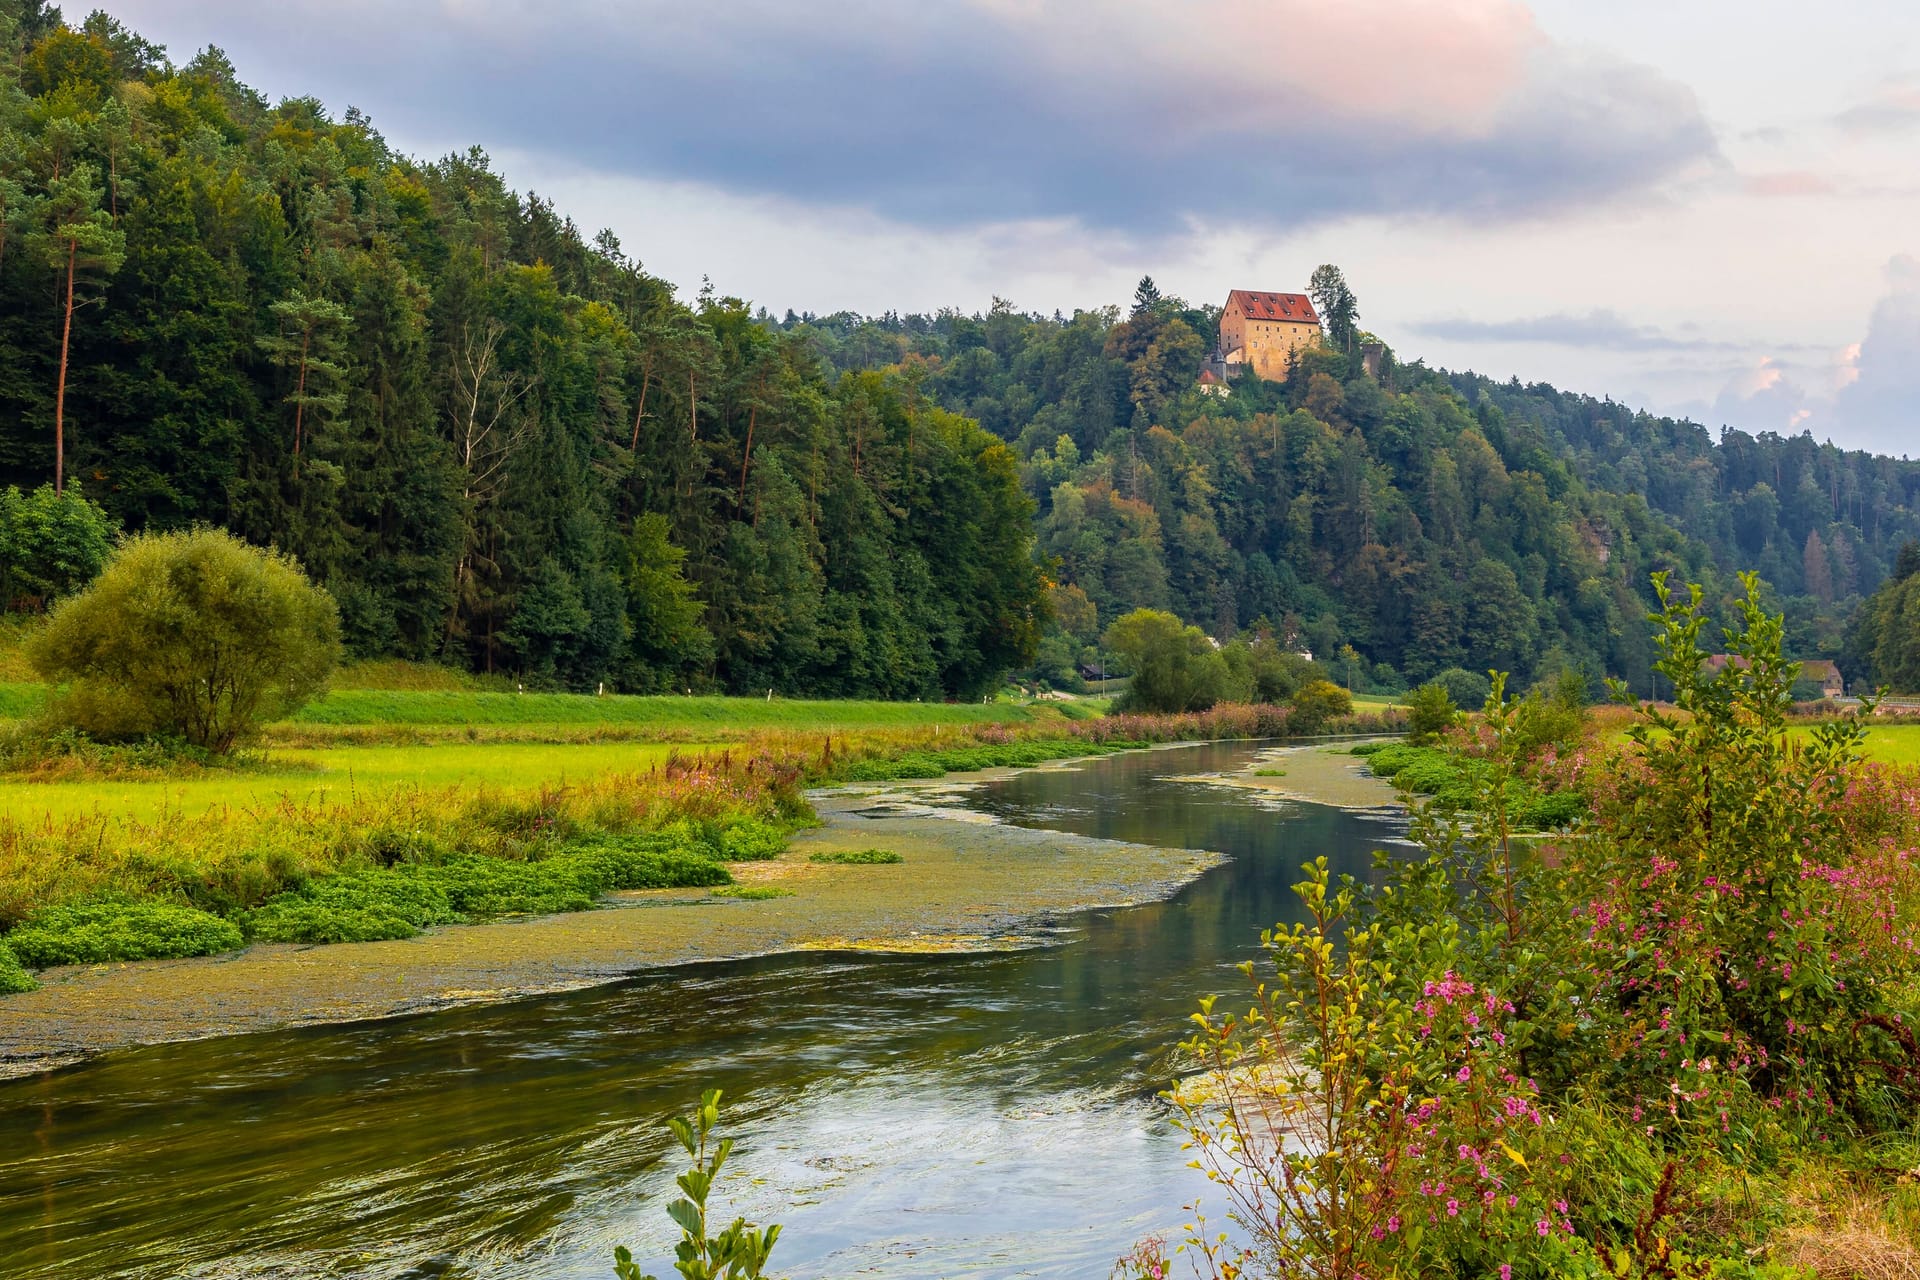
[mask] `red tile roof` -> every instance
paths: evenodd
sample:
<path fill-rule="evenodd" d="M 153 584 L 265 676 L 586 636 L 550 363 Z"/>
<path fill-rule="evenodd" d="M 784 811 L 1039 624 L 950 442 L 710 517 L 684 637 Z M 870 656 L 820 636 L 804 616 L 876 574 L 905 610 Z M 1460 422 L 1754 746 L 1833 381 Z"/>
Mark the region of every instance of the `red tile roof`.
<path fill-rule="evenodd" d="M 1310 299 L 1305 294 L 1268 292 L 1235 289 L 1230 292 L 1227 306 L 1232 307 L 1237 303 L 1244 315 L 1251 319 L 1276 320 L 1319 323 Z"/>

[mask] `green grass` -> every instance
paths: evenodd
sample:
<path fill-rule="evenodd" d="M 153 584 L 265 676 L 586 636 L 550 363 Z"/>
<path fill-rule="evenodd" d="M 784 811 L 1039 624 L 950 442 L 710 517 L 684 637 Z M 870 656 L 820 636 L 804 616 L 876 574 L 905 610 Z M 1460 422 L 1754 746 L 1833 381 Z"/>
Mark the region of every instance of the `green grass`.
<path fill-rule="evenodd" d="M 288 723 L 298 725 L 406 725 L 410 726 L 553 725 L 635 726 L 668 730 L 716 730 L 791 729 L 822 730 L 1023 722 L 1036 718 L 1035 708 L 1003 704 L 766 699 L 707 696 L 643 696 L 396 689 L 337 689 L 293 716 Z"/>
<path fill-rule="evenodd" d="M 1373 713 L 1377 714 L 1402 705 L 1400 697 L 1388 695 L 1363 695 L 1357 694 L 1352 697 L 1352 708 L 1355 713 Z"/>
<path fill-rule="evenodd" d="M 1060 759 L 1101 755 L 1137 747 L 1143 744 L 1122 741 L 1097 743 L 1078 738 L 1032 739 L 1002 744 L 984 744 L 961 748 L 909 751 L 894 758 L 859 761 L 837 772 L 840 779 L 855 782 L 938 779 L 951 772 L 970 772 L 992 768 L 1025 767 Z"/>
<path fill-rule="evenodd" d="M 860 850 L 837 850 L 816 852 L 810 855 L 809 861 L 824 864 L 851 865 L 886 865 L 903 863 L 904 859 L 898 853 L 872 848 Z"/>
<path fill-rule="evenodd" d="M 730 898 L 746 900 L 768 900 L 794 896 L 794 890 L 773 886 L 759 885 L 726 885 L 712 889 L 710 896 L 718 898 Z"/>
<path fill-rule="evenodd" d="M 701 746 L 611 742 L 560 744 L 528 743 L 469 743 L 457 741 L 410 747 L 343 746 L 272 752 L 268 759 L 284 767 L 270 770 L 201 771 L 150 780 L 89 779 L 42 781 L 17 776 L 0 778 L 0 815 L 64 817 L 102 812 L 149 818 L 166 812 L 194 815 L 225 806 L 237 810 L 338 801 L 411 787 L 430 790 L 452 787 L 561 785 L 611 773 L 646 771 L 671 757 L 700 753 Z"/>
<path fill-rule="evenodd" d="M 1897 766 L 1920 766 L 1920 724 L 1898 725 L 1873 725 L 1868 730 L 1863 752 L 1869 760 Z M 1791 732 L 1797 734 L 1806 732 L 1797 728 Z"/>
<path fill-rule="evenodd" d="M 1905 767 L 1920 766 L 1920 723 L 1890 723 L 1870 722 L 1863 750 L 1866 760 Z M 1604 740 L 1612 745 L 1628 741 L 1624 725 L 1607 733 Z M 1802 739 L 1811 732 L 1811 726 L 1803 724 L 1789 726 L 1788 739 Z"/>

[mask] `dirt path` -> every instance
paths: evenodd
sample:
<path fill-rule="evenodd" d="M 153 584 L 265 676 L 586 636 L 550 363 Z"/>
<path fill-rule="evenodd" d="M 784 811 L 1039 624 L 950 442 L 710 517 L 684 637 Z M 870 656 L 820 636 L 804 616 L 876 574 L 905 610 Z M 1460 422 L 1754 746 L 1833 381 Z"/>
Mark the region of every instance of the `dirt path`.
<path fill-rule="evenodd" d="M 1002 826 L 940 802 L 946 788 L 830 793 L 815 800 L 825 826 L 799 835 L 782 859 L 734 868 L 742 885 L 787 889 L 792 895 L 753 901 L 682 890 L 622 894 L 606 909 L 482 925 L 439 928 L 407 940 L 325 946 L 259 945 L 222 957 L 64 968 L 44 973 L 39 991 L 0 998 L 0 1075 L 30 1074 L 121 1047 L 306 1025 L 373 1019 L 582 988 L 652 967 L 807 949 L 964 950 L 1030 945 L 1044 936 L 1051 917 L 1084 909 L 1154 900 L 1169 895 L 1220 860 L 1217 856 Z M 814 852 L 873 847 L 896 851 L 906 860 L 900 865 L 821 865 L 808 860 Z"/>

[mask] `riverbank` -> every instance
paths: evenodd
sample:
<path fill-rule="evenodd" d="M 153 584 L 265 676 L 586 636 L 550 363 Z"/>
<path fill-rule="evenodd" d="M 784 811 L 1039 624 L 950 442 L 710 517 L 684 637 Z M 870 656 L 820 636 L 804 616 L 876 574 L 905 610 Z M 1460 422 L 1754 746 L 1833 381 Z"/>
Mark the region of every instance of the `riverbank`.
<path fill-rule="evenodd" d="M 1050 833 L 997 824 L 951 805 L 951 790 L 970 779 L 952 777 L 939 786 L 833 791 L 812 797 L 823 826 L 799 833 L 778 859 L 735 867 L 739 889 L 785 891 L 778 897 L 725 897 L 691 889 L 617 893 L 599 910 L 429 930 L 411 939 L 318 946 L 262 944 L 220 957 L 57 968 L 40 974 L 41 989 L 0 1000 L 0 1075 L 23 1075 L 58 1067 L 112 1049 L 300 1026 L 379 1019 L 584 988 L 619 980 L 639 970 L 800 950 L 959 951 L 1034 945 L 1047 939 L 1067 913 L 1166 898 L 1220 860 L 1217 855 Z M 899 865 L 850 865 L 816 862 L 813 855 L 871 848 L 900 854 Z"/>
<path fill-rule="evenodd" d="M 1279 747 L 1262 753 L 1237 772 L 1204 776 L 1204 781 L 1255 792 L 1277 799 L 1299 801 L 1352 810 L 1369 810 L 1395 807 L 1401 802 L 1392 781 L 1372 775 L 1365 760 L 1351 754 L 1352 739 L 1336 743 Z"/>

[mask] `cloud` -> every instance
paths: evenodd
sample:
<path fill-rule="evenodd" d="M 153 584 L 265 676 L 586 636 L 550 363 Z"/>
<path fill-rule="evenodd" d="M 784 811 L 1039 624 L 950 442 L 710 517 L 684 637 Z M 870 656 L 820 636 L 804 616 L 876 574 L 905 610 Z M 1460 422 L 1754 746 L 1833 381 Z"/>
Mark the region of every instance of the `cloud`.
<path fill-rule="evenodd" d="M 550 152 L 603 172 L 871 213 L 901 224 L 938 228 L 1059 220 L 1142 238 L 1213 228 L 1275 232 L 1354 215 L 1512 219 L 1640 197 L 1719 159 L 1715 137 L 1690 89 L 1619 56 L 1555 44 L 1517 0 L 1215 0 L 946 0 L 907 6 L 884 0 L 734 0 L 726 5 L 604 0 L 447 0 L 417 5 L 359 0 L 209 0 L 193 12 L 250 76 L 264 63 L 288 92 L 319 92 L 337 105 L 358 104 L 396 136 Z M 179 46 L 177 0 L 128 0 L 119 8 L 136 26 L 148 8 Z"/>
<path fill-rule="evenodd" d="M 1887 290 L 1874 309 L 1865 338 L 1836 364 L 1836 380 L 1842 383 L 1822 421 L 1838 436 L 1855 445 L 1909 457 L 1920 443 L 1920 260 L 1902 254 L 1890 260 L 1885 270 Z"/>
<path fill-rule="evenodd" d="M 1846 132 L 1857 134 L 1906 131 L 1920 124 L 1920 76 L 1903 75 L 1888 78 L 1881 83 L 1869 99 L 1843 112 L 1835 118 L 1835 123 Z"/>
<path fill-rule="evenodd" d="M 1625 352 L 1706 351 L 1743 350 L 1745 345 L 1693 334 L 1673 334 L 1653 326 L 1634 324 L 1612 309 L 1598 309 L 1581 314 L 1564 313 L 1499 321 L 1482 321 L 1464 318 L 1435 319 L 1413 324 L 1411 330 L 1424 336 L 1455 342 L 1534 343 Z"/>
<path fill-rule="evenodd" d="M 1753 433 L 1769 431 L 1787 434 L 1796 432 L 1812 418 L 1814 412 L 1806 392 L 1774 356 L 1762 356 L 1728 380 L 1708 411 L 1709 421 Z"/>
<path fill-rule="evenodd" d="M 1804 170 L 1791 170 L 1747 175 L 1743 180 L 1742 187 L 1747 194 L 1764 197 L 1791 197 L 1833 194 L 1837 189 L 1831 180 L 1815 172 Z"/>

